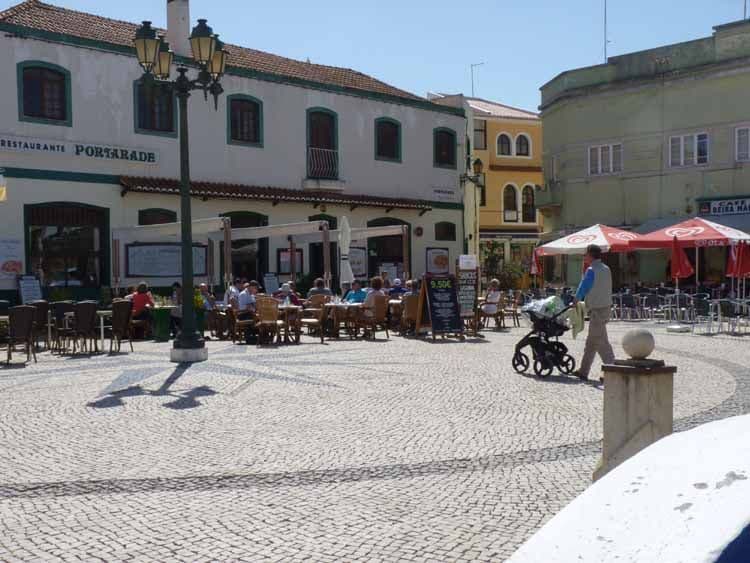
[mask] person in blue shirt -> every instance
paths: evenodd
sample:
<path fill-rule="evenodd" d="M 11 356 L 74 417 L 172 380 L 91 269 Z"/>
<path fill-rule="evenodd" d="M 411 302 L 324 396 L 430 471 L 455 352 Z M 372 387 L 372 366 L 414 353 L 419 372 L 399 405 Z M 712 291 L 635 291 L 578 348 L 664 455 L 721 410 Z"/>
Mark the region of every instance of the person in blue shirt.
<path fill-rule="evenodd" d="M 349 292 L 345 295 L 344 301 L 351 303 L 363 303 L 367 296 L 367 292 L 362 289 L 361 281 L 355 280 L 352 282 L 352 286 Z"/>
<path fill-rule="evenodd" d="M 393 285 L 389 292 L 389 297 L 400 298 L 407 290 L 403 288 L 401 279 L 397 278 L 393 280 Z"/>
<path fill-rule="evenodd" d="M 591 245 L 587 248 L 586 257 L 591 263 L 578 287 L 575 297 L 575 304 L 584 300 L 589 317 L 588 333 L 583 356 L 579 368 L 574 374 L 583 379 L 587 379 L 594 359 L 598 352 L 604 364 L 612 364 L 615 359 L 612 347 L 609 341 L 606 326 L 610 318 L 612 303 L 612 278 L 610 269 L 601 260 L 602 251 L 598 245 Z"/>

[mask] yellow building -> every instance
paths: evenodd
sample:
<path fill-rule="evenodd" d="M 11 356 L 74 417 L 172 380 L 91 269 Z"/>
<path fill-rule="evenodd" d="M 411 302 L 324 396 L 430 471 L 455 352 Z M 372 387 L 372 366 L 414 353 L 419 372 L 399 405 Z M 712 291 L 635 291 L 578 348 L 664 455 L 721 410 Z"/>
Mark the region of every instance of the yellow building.
<path fill-rule="evenodd" d="M 511 262 L 520 264 L 528 274 L 533 250 L 542 230 L 542 215 L 536 210 L 535 199 L 536 187 L 543 184 L 542 159 L 542 129 L 540 117 L 535 113 L 480 99 L 466 97 L 464 102 L 468 105 L 473 123 L 472 160 L 479 157 L 484 165 L 484 187 L 479 190 L 478 206 L 480 246 L 495 240 L 496 253 L 500 255 L 501 264 Z"/>

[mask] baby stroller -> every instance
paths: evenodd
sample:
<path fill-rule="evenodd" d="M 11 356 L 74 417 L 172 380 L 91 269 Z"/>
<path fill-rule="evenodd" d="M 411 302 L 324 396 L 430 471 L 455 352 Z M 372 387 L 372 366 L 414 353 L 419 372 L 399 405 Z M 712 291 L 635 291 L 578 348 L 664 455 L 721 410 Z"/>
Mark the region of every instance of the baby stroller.
<path fill-rule="evenodd" d="M 533 360 L 533 372 L 540 377 L 546 377 L 550 375 L 555 367 L 564 374 L 570 374 L 574 372 L 576 367 L 575 359 L 569 354 L 567 346 L 557 339 L 570 328 L 559 318 L 572 307 L 568 306 L 555 314 L 549 316 L 542 311 L 526 308 L 523 312 L 527 314 L 533 326 L 533 330 L 517 343 L 512 361 L 512 365 L 515 371 L 520 374 L 526 373 L 530 366 L 530 357 L 522 350 L 527 346 L 531 348 Z"/>

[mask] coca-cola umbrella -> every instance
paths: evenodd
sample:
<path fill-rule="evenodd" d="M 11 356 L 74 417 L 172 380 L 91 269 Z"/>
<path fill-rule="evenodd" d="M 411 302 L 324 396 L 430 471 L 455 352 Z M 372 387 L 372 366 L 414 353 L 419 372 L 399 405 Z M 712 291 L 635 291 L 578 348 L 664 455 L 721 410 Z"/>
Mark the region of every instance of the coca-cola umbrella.
<path fill-rule="evenodd" d="M 539 254 L 543 256 L 562 255 L 583 255 L 589 245 L 595 244 L 600 247 L 603 252 L 626 252 L 631 251 L 631 243 L 639 239 L 640 235 L 632 232 L 600 224 L 596 224 L 590 227 L 548 243 L 538 248 Z"/>
<path fill-rule="evenodd" d="M 741 243 L 731 247 L 727 264 L 726 276 L 733 279 L 732 284 L 733 292 L 735 288 L 735 279 L 736 281 L 736 294 L 740 294 L 744 299 L 745 293 L 745 287 L 746 279 L 750 274 L 750 248 L 747 243 Z"/>

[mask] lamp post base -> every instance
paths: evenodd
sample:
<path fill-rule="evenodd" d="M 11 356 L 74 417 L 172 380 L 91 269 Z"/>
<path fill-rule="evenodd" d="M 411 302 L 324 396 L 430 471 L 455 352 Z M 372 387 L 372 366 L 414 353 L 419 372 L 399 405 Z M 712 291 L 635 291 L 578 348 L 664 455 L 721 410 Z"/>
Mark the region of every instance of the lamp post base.
<path fill-rule="evenodd" d="M 170 354 L 170 361 L 176 363 L 193 363 L 207 361 L 208 357 L 208 352 L 207 348 L 204 347 L 200 348 L 172 348 Z"/>

